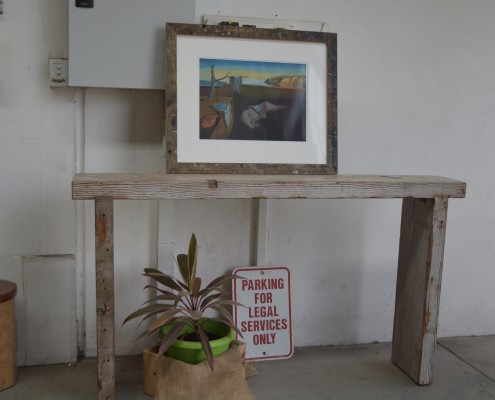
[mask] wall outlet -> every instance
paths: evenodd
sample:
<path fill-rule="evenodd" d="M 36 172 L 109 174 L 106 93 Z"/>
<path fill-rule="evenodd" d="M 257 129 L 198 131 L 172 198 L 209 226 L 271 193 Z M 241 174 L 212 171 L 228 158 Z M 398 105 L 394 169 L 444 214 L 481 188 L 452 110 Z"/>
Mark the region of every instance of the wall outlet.
<path fill-rule="evenodd" d="M 49 59 L 49 69 L 50 87 L 59 87 L 68 85 L 68 72 L 67 59 Z"/>

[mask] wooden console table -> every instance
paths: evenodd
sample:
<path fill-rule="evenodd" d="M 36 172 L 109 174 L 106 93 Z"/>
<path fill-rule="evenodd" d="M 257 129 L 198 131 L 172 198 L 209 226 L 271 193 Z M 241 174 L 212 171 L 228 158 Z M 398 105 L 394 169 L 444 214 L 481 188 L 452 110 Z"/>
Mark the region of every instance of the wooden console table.
<path fill-rule="evenodd" d="M 438 317 L 448 199 L 465 197 L 466 184 L 452 179 L 428 176 L 379 176 L 357 175 L 308 176 L 201 175 L 131 174 L 75 174 L 72 185 L 72 196 L 74 200 L 95 200 L 97 343 L 99 399 L 115 399 L 114 250 L 113 213 L 113 200 L 178 199 L 385 199 L 403 198 L 399 250 L 398 269 L 392 351 L 392 361 L 419 385 L 431 384 Z"/>

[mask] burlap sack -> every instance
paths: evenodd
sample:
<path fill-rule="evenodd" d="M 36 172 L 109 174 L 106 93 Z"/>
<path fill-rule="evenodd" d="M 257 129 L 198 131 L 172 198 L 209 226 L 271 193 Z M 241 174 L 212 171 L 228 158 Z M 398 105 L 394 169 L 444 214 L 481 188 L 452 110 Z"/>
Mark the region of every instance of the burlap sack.
<path fill-rule="evenodd" d="M 245 373 L 241 353 L 234 347 L 214 359 L 214 371 L 210 370 L 207 360 L 194 366 L 168 357 L 161 357 L 157 366 L 157 384 L 154 400 L 254 400 L 245 380 Z"/>

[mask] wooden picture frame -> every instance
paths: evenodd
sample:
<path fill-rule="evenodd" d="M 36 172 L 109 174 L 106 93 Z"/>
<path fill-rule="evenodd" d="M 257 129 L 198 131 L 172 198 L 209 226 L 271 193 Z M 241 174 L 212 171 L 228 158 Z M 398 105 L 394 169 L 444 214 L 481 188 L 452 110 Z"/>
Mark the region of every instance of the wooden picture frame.
<path fill-rule="evenodd" d="M 167 173 L 302 174 L 337 174 L 337 41 L 334 33 L 262 29 L 247 27 L 217 26 L 172 23 L 166 25 L 166 118 L 165 145 Z"/>

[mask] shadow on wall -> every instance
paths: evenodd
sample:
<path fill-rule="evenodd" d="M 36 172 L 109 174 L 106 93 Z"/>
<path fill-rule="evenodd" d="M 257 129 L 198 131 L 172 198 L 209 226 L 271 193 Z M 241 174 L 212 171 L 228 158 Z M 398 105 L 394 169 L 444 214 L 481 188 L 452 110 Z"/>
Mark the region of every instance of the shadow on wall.
<path fill-rule="evenodd" d="M 84 123 L 85 137 L 85 172 L 155 173 L 164 171 L 164 163 L 162 142 L 164 130 L 164 95 L 162 91 L 148 91 L 113 89 L 97 89 L 93 88 L 85 90 L 85 119 Z"/>

